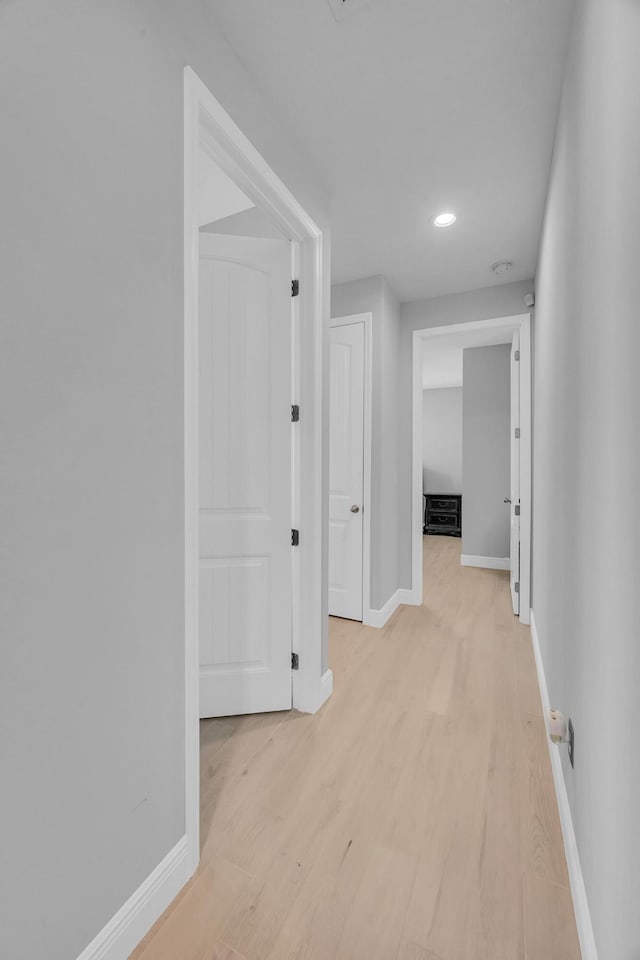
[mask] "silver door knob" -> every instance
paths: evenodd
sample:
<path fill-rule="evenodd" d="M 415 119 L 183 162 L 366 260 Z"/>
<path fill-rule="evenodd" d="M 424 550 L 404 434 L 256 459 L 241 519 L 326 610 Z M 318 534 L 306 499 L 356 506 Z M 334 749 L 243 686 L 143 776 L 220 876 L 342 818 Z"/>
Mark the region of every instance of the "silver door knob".
<path fill-rule="evenodd" d="M 504 498 L 504 503 L 507 504 L 511 504 L 512 502 L 511 498 Z"/>
<path fill-rule="evenodd" d="M 357 505 L 352 505 L 351 508 L 350 507 L 352 513 L 357 513 L 360 511 L 360 507 Z"/>

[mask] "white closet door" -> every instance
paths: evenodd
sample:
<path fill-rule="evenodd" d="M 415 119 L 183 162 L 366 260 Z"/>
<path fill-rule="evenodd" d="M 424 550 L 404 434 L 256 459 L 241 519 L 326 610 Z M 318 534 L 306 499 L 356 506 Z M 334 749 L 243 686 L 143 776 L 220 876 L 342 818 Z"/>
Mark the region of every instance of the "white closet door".
<path fill-rule="evenodd" d="M 517 616 L 520 611 L 520 597 L 519 592 L 520 570 L 520 441 L 518 436 L 520 428 L 520 372 L 519 349 L 519 333 L 515 331 L 513 339 L 511 353 L 511 434 L 510 447 L 511 457 L 510 508 L 511 514 L 510 537 L 510 580 L 513 610 Z"/>
<path fill-rule="evenodd" d="M 361 321 L 348 324 L 332 326 L 330 338 L 330 494 L 329 517 L 329 611 L 332 615 L 357 620 L 363 619 L 363 511 L 364 407 L 364 373 L 365 327 Z"/>

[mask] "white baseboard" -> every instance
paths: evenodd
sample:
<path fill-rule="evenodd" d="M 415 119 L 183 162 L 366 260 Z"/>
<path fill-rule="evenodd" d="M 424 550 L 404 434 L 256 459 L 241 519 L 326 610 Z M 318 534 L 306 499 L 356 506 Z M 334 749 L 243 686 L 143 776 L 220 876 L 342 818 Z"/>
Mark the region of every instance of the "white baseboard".
<path fill-rule="evenodd" d="M 292 708 L 302 713 L 313 714 L 317 712 L 329 698 L 333 691 L 333 672 L 328 668 L 317 682 L 311 682 L 309 677 L 305 686 L 298 688 L 297 693 L 294 687 L 294 694 Z"/>
<path fill-rule="evenodd" d="M 423 601 L 421 592 L 416 593 L 413 589 L 402 588 L 397 591 L 400 596 L 400 604 L 421 606 Z"/>
<path fill-rule="evenodd" d="M 126 960 L 192 875 L 188 837 L 186 833 L 78 957 L 78 960 Z"/>
<path fill-rule="evenodd" d="M 547 736 L 548 745 L 559 812 L 574 909 L 581 951 L 582 960 L 597 960 L 597 952 L 584 881 L 562 766 L 559 749 Z M 532 642 L 545 721 L 547 723 L 550 707 L 549 696 L 537 629 L 533 610 L 530 611 L 530 621 Z"/>
<path fill-rule="evenodd" d="M 501 558 L 467 555 L 461 555 L 461 565 L 465 566 L 504 570 L 510 570 L 510 557 Z"/>
<path fill-rule="evenodd" d="M 329 698 L 333 691 L 333 673 L 329 668 L 323 675 L 321 679 L 320 684 L 317 705 L 313 712 L 317 712 Z"/>
<path fill-rule="evenodd" d="M 400 604 L 400 590 L 396 590 L 383 607 L 378 609 L 374 608 L 364 611 L 363 622 L 366 625 L 380 628 L 384 626 L 393 614 Z"/>
<path fill-rule="evenodd" d="M 382 629 L 396 610 L 401 604 L 418 605 L 422 605 L 422 597 L 416 598 L 413 589 L 398 588 L 384 605 L 383 607 L 378 609 L 372 608 L 364 612 L 363 622 L 366 625 Z"/>

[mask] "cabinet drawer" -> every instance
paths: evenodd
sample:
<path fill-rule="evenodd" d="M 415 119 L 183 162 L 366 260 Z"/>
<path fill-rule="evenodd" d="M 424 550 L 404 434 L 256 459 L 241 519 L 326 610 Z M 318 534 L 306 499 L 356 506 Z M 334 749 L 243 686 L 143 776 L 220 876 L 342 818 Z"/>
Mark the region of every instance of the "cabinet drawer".
<path fill-rule="evenodd" d="M 458 527 L 458 520 L 457 513 L 435 513 L 430 511 L 428 515 L 427 522 L 429 526 Z"/>
<path fill-rule="evenodd" d="M 429 503 L 429 509 L 433 511 L 444 511 L 457 513 L 458 507 L 457 500 L 452 498 L 430 498 Z"/>

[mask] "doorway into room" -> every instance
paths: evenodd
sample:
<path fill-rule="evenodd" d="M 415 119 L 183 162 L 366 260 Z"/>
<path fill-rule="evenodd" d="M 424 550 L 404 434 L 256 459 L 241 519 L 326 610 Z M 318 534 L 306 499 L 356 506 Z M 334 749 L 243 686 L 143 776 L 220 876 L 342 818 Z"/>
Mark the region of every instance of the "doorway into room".
<path fill-rule="evenodd" d="M 450 538 L 447 552 L 455 551 L 461 565 L 509 571 L 513 611 L 525 623 L 529 622 L 530 590 L 531 435 L 530 318 L 526 315 L 415 331 L 413 342 L 413 584 L 423 591 L 423 553 L 437 542 L 429 538 Z M 424 588 L 427 594 L 431 584 L 427 575 Z"/>

